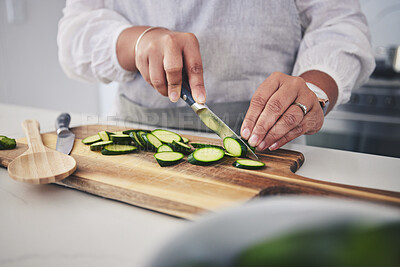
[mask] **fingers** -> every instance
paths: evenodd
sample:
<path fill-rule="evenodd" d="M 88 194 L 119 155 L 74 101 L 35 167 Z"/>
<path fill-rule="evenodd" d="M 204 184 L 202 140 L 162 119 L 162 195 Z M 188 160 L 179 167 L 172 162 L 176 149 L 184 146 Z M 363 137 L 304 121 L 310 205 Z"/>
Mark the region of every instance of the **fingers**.
<path fill-rule="evenodd" d="M 169 97 L 172 102 L 179 101 L 182 82 L 182 71 L 184 66 L 187 73 L 189 82 L 194 100 L 199 103 L 205 103 L 205 92 L 203 76 L 203 69 L 198 40 L 192 33 L 183 33 L 173 32 L 163 29 L 155 29 L 147 34 L 145 38 L 142 39 L 140 49 L 136 58 L 136 65 L 142 76 L 147 82 L 163 95 Z"/>
<path fill-rule="evenodd" d="M 263 150 L 267 148 L 273 150 L 278 148 L 284 144 L 303 134 L 311 134 L 316 132 L 322 127 L 323 119 L 323 113 L 316 96 L 307 86 L 302 78 L 290 76 L 280 73 L 274 73 L 267 78 L 262 85 L 258 88 L 251 101 L 250 106 L 242 126 L 241 134 L 244 139 L 248 139 L 249 145 L 257 147 L 257 150 Z M 307 107 L 305 115 L 302 108 L 294 104 L 295 101 Z"/>
<path fill-rule="evenodd" d="M 264 110 L 267 102 L 274 92 L 279 88 L 280 84 L 278 80 L 273 78 L 273 74 L 271 74 L 260 86 L 252 97 L 249 108 L 247 112 L 241 128 L 241 135 L 245 140 L 249 139 L 254 127 L 256 124 L 261 114 Z M 280 108 L 279 103 L 275 103 L 277 104 L 276 108 Z"/>
<path fill-rule="evenodd" d="M 172 102 L 176 102 L 179 100 L 182 82 L 182 73 L 183 63 L 182 54 L 182 50 L 176 37 L 172 35 L 168 35 L 165 39 L 166 44 L 164 50 L 164 61 L 163 63 L 167 81 L 168 93 L 169 98 Z"/>
<path fill-rule="evenodd" d="M 206 99 L 206 94 L 204 85 L 203 72 L 203 67 L 200 52 L 199 44 L 197 39 L 194 34 L 190 33 L 186 33 L 186 40 L 183 52 L 186 70 L 188 77 L 189 84 L 191 88 L 193 99 L 198 103 L 204 104 Z"/>
<path fill-rule="evenodd" d="M 322 110 L 321 110 L 314 108 L 314 111 L 307 114 L 299 125 L 298 125 L 291 130 L 285 135 L 270 146 L 269 145 L 269 150 L 273 151 L 279 148 L 287 143 L 304 134 L 313 134 L 319 131 L 321 128 L 323 124 L 324 119 Z"/>
<path fill-rule="evenodd" d="M 149 76 L 150 80 L 149 84 L 155 88 L 158 92 L 164 96 L 168 96 L 168 92 L 166 83 L 166 79 L 165 72 L 163 66 L 163 61 L 161 56 L 157 55 L 151 55 L 149 59 Z"/>
<path fill-rule="evenodd" d="M 301 78 L 293 77 L 283 74 L 272 74 L 269 78 L 278 82 L 279 89 L 271 95 L 266 102 L 261 96 L 262 101 L 254 99 L 257 97 L 260 98 L 258 95 L 254 95 L 252 101 L 254 103 L 260 102 L 259 104 L 261 107 L 261 103 L 265 102 L 265 106 L 261 113 L 250 115 L 254 117 L 258 114 L 258 118 L 256 122 L 252 124 L 247 121 L 246 125 L 249 129 L 253 126 L 249 140 L 249 145 L 257 147 L 264 139 L 266 134 L 270 132 L 271 129 L 292 104 L 298 96 L 299 88 L 306 85 Z M 288 114 L 288 116 L 284 116 L 283 118 L 291 123 L 296 123 L 296 119 L 298 119 L 294 114 Z M 254 111 L 249 108 L 248 113 Z M 269 133 L 273 136 L 275 134 Z"/>
<path fill-rule="evenodd" d="M 259 150 L 263 150 L 270 147 L 272 145 L 277 141 L 286 136 L 289 132 L 294 130 L 302 121 L 305 116 L 302 109 L 298 106 L 292 103 L 289 107 L 273 126 L 267 133 L 264 138 L 260 143 L 257 148 Z M 306 106 L 308 113 L 312 112 L 313 103 L 313 99 L 302 97 L 297 97 L 294 101 L 302 104 Z"/>

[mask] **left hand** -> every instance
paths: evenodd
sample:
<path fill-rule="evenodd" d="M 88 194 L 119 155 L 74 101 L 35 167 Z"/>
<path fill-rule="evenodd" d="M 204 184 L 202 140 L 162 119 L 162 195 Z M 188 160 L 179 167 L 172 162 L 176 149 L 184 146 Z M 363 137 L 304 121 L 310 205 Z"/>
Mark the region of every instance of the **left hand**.
<path fill-rule="evenodd" d="M 250 105 L 241 128 L 241 134 L 244 139 L 248 139 L 251 146 L 255 146 L 260 151 L 267 149 L 275 150 L 292 140 L 303 134 L 313 134 L 319 131 L 323 125 L 324 115 L 317 97 L 307 86 L 303 78 L 287 75 L 279 72 L 275 72 L 270 75 L 259 87 L 251 99 Z M 294 104 L 295 102 L 303 104 L 307 107 L 307 112 L 305 116 L 300 107 Z"/>

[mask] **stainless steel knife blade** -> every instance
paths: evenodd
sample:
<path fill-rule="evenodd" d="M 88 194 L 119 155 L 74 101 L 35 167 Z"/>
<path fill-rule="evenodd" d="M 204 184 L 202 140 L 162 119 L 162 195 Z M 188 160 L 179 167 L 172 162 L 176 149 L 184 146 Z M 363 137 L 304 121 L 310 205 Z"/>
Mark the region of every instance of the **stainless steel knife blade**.
<path fill-rule="evenodd" d="M 70 115 L 67 113 L 62 113 L 57 117 L 56 121 L 57 141 L 56 146 L 56 150 L 65 154 L 69 154 L 70 153 L 72 149 L 74 144 L 75 136 L 69 129 L 70 119 L 71 121 Z"/>
<path fill-rule="evenodd" d="M 247 148 L 247 156 L 252 159 L 259 160 L 257 156 L 249 146 L 227 125 L 215 114 L 204 104 L 199 104 L 195 102 L 192 96 L 190 86 L 188 82 L 188 78 L 186 73 L 187 72 L 183 71 L 183 75 L 181 91 L 181 97 L 195 112 L 206 126 L 217 134 L 220 138 L 224 139 L 226 137 L 232 137 L 236 139 L 241 143 Z"/>
<path fill-rule="evenodd" d="M 194 103 L 191 107 L 199 117 L 206 126 L 213 131 L 222 139 L 226 137 L 232 137 L 236 139 L 241 143 L 246 146 L 247 150 L 247 156 L 252 159 L 259 160 L 257 156 L 247 144 L 227 125 L 215 114 L 205 105 Z"/>

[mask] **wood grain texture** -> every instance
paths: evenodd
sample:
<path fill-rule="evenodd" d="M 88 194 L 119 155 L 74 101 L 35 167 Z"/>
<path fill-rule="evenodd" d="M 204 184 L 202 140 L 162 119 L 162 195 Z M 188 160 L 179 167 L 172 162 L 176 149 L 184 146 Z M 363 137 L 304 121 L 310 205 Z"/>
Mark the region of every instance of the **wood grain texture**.
<path fill-rule="evenodd" d="M 99 125 L 88 125 L 71 129 L 77 137 L 71 154 L 77 162 L 79 169 L 71 176 L 57 183 L 58 184 L 141 207 L 179 217 L 192 219 L 204 212 L 216 211 L 251 199 L 260 196 L 283 195 L 292 194 L 313 195 L 350 198 L 367 200 L 396 206 L 400 206 L 400 193 L 338 184 L 327 182 L 318 181 L 294 174 L 304 162 L 304 156 L 298 152 L 280 149 L 276 151 L 260 154 L 260 158 L 267 166 L 261 170 L 246 170 L 234 168 L 231 164 L 235 159 L 227 158 L 215 165 L 205 167 L 192 165 L 185 161 L 174 166 L 161 168 L 156 162 L 151 152 L 141 152 L 134 154 L 114 156 L 105 156 L 98 152 L 90 151 L 89 147 L 81 143 L 82 138 L 95 134 L 101 130 L 114 131 L 126 129 L 122 127 Z M 0 164 L 6 166 L 13 159 L 26 150 L 25 140 L 18 140 L 17 150 L 0 151 Z M 56 144 L 56 137 L 55 133 L 42 134 L 43 143 L 50 148 L 54 148 Z M 206 142 L 221 145 L 221 140 L 190 136 L 185 136 L 194 142 Z"/>
<path fill-rule="evenodd" d="M 41 184 L 54 183 L 67 177 L 73 173 L 76 169 L 76 163 L 75 159 L 67 155 L 48 148 L 43 145 L 39 129 L 39 123 L 34 120 L 27 120 L 22 123 L 22 126 L 27 137 L 28 148 L 25 152 L 14 159 L 8 166 L 8 172 L 10 176 L 16 180 L 23 182 L 35 184 Z"/>

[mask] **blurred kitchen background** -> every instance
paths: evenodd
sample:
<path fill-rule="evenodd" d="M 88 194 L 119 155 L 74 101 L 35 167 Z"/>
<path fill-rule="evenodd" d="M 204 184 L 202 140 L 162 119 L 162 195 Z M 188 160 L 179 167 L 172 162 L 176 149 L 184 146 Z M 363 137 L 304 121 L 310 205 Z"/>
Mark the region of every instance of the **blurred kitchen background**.
<path fill-rule="evenodd" d="M 58 63 L 56 42 L 57 24 L 62 15 L 65 0 L 0 0 L 0 102 L 5 103 L 79 113 L 94 114 L 100 116 L 106 116 L 110 110 L 116 90 L 116 84 L 102 85 L 87 84 L 71 80 L 65 76 Z M 339 107 L 327 117 L 323 128 L 318 134 L 307 137 L 307 144 L 312 145 L 389 156 L 400 157 L 400 48 L 400 0 L 360 0 L 361 4 L 369 22 L 377 64 L 377 69 L 368 83 L 361 88 L 354 90 L 350 102 Z"/>

